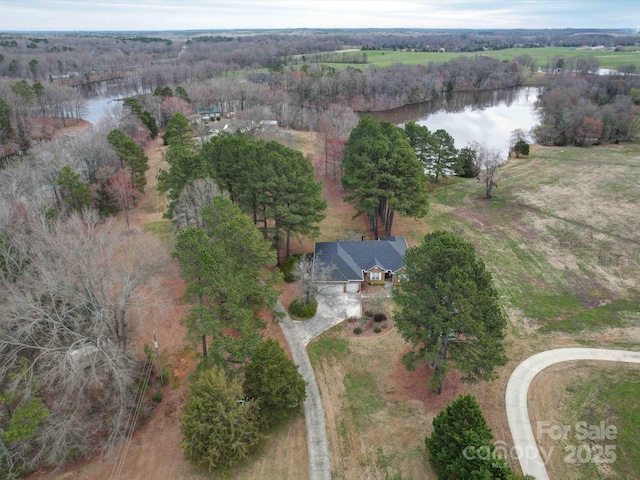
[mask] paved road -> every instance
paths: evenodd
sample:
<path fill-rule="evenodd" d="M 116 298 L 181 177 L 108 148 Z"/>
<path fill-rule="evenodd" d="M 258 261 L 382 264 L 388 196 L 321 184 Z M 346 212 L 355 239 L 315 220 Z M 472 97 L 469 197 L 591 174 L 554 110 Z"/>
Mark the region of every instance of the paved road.
<path fill-rule="evenodd" d="M 352 295 L 333 296 L 323 295 L 318 298 L 319 304 L 317 314 L 312 319 L 305 321 L 292 321 L 278 300 L 277 309 L 285 315 L 280 321 L 280 325 L 284 334 L 294 361 L 298 366 L 301 374 L 307 383 L 307 395 L 304 405 L 304 411 L 306 427 L 311 480 L 331 480 L 331 469 L 326 428 L 320 395 L 315 376 L 305 347 L 311 339 L 352 315 L 357 316 L 361 315 L 360 296 Z"/>
<path fill-rule="evenodd" d="M 506 408 L 509 425 L 522 470 L 524 474 L 532 475 L 538 480 L 549 480 L 544 462 L 541 457 L 529 418 L 527 402 L 529 385 L 536 375 L 546 368 L 557 363 L 568 361 L 583 360 L 614 361 L 632 363 L 640 363 L 640 352 L 589 348 L 562 348 L 547 351 L 534 355 L 525 360 L 515 369 L 510 378 L 507 386 L 505 398 Z"/>

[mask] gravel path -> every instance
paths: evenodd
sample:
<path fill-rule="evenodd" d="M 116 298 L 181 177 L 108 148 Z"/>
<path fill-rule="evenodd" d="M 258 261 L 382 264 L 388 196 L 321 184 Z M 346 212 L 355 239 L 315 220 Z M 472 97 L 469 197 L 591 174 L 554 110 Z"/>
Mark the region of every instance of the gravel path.
<path fill-rule="evenodd" d="M 557 363 L 568 361 L 587 360 L 611 361 L 633 363 L 640 363 L 640 352 L 591 348 L 561 348 L 547 351 L 534 355 L 525 360 L 515 369 L 510 378 L 506 390 L 505 399 L 508 422 L 523 473 L 532 475 L 538 480 L 549 480 L 545 464 L 540 455 L 529 417 L 527 403 L 529 386 L 537 374 L 546 368 Z"/>
<path fill-rule="evenodd" d="M 361 304 L 359 295 L 342 295 L 323 295 L 318 297 L 318 311 L 312 319 L 305 321 L 292 321 L 279 301 L 277 305 L 277 310 L 283 313 L 284 317 L 279 321 L 294 361 L 298 366 L 300 372 L 307 384 L 307 395 L 304 405 L 304 411 L 307 437 L 310 473 L 310 480 L 331 480 L 330 458 L 325 423 L 320 394 L 314 373 L 305 347 L 311 339 L 351 316 L 361 316 Z"/>

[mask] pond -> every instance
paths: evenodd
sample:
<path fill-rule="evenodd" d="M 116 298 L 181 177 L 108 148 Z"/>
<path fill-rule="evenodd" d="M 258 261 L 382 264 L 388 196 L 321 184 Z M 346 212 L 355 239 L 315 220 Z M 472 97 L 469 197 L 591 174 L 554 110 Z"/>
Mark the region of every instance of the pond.
<path fill-rule="evenodd" d="M 400 126 L 410 121 L 426 126 L 432 131 L 444 129 L 453 137 L 457 148 L 462 148 L 473 141 L 484 142 L 487 146 L 499 149 L 507 153 L 511 132 L 517 128 L 528 132 L 538 124 L 538 118 L 533 106 L 541 89 L 533 87 L 524 87 L 516 89 L 507 89 L 473 92 L 456 92 L 444 95 L 436 100 L 405 106 L 382 112 L 375 112 L 371 115 L 378 120 L 385 120 Z"/>
<path fill-rule="evenodd" d="M 134 76 L 123 79 L 118 79 L 108 80 L 81 85 L 74 88 L 79 88 L 82 92 L 86 99 L 84 110 L 82 118 L 87 121 L 95 125 L 104 116 L 110 114 L 110 107 L 123 99 L 137 94 L 146 93 L 141 84 L 139 77 Z"/>

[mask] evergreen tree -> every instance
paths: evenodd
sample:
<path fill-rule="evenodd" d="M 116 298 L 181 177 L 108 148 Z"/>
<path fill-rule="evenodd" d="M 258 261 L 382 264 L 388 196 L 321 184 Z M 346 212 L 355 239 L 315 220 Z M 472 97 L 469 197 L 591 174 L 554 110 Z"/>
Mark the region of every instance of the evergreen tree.
<path fill-rule="evenodd" d="M 148 160 L 143 149 L 124 133 L 118 129 L 114 129 L 108 134 L 107 139 L 112 146 L 114 147 L 123 167 L 126 165 L 129 169 L 131 178 L 131 183 L 134 188 L 143 194 L 146 183 L 146 173 L 148 169 Z"/>
<path fill-rule="evenodd" d="M 192 386 L 182 419 L 181 430 L 184 438 L 181 446 L 188 461 L 208 468 L 209 472 L 228 469 L 248 456 L 261 440 L 258 421 L 259 417 L 259 410 L 257 402 L 253 400 L 243 401 L 244 396 L 239 381 L 228 379 L 223 371 L 215 368 L 202 372 Z"/>
<path fill-rule="evenodd" d="M 170 97 L 174 94 L 173 93 L 170 87 L 166 86 L 160 86 L 155 89 L 153 95 L 156 96 L 166 97 Z"/>
<path fill-rule="evenodd" d="M 476 178 L 479 174 L 479 169 L 477 165 L 476 160 L 477 155 L 475 150 L 470 147 L 465 147 L 460 150 L 458 157 L 458 164 L 457 171 L 459 176 L 466 178 Z"/>
<path fill-rule="evenodd" d="M 8 104 L 4 99 L 0 97 L 0 142 L 4 142 L 11 138 L 13 134 L 13 132 L 10 121 L 12 113 L 11 109 Z"/>
<path fill-rule="evenodd" d="M 145 127 L 149 130 L 149 134 L 151 138 L 156 138 L 158 134 L 158 129 L 156 121 L 151 115 L 148 111 L 142 109 L 142 106 L 138 100 L 132 97 L 129 97 L 123 101 L 125 106 L 129 107 L 132 111 L 140 120 Z"/>
<path fill-rule="evenodd" d="M 191 148 L 194 146 L 193 134 L 193 130 L 190 123 L 183 113 L 177 111 L 170 119 L 165 128 L 165 135 L 162 137 L 166 145 L 175 146 L 181 146 Z"/>
<path fill-rule="evenodd" d="M 206 164 L 214 170 L 213 174 L 221 186 L 228 191 L 231 199 L 239 204 L 244 211 L 252 216 L 254 223 L 260 223 L 265 237 L 272 239 L 277 252 L 281 250 L 284 242 L 286 256 L 288 255 L 291 236 L 315 236 L 318 232 L 318 224 L 324 217 L 326 203 L 321 197 L 322 184 L 315 180 L 312 163 L 298 151 L 286 147 L 277 142 L 256 141 L 245 135 L 230 135 L 224 134 L 215 137 L 203 147 L 203 154 Z"/>
<path fill-rule="evenodd" d="M 416 351 L 409 352 L 404 358 L 405 364 L 410 365 L 418 359 L 435 361 L 437 383 L 435 390 L 440 391 L 444 365 L 449 355 L 457 368 L 464 373 L 463 381 L 472 382 L 494 378 L 494 368 L 507 363 L 503 343 L 506 319 L 498 302 L 498 295 L 490 275 L 481 259 L 477 257 L 473 245 L 446 231 L 437 231 L 426 236 L 420 246 L 411 248 L 406 253 L 404 258 L 406 279 L 391 293 L 399 309 L 394 319 L 397 327 L 404 339 L 412 344 Z"/>
<path fill-rule="evenodd" d="M 196 179 L 208 177 L 207 168 L 203 161 L 202 155 L 198 152 L 193 152 L 189 147 L 178 145 L 171 145 L 167 151 L 165 157 L 165 161 L 169 164 L 169 168 L 160 170 L 158 177 L 158 190 L 167 194 L 169 201 L 169 206 L 167 211 L 164 216 L 167 218 L 172 218 L 175 204 L 185 186 L 192 183 Z"/>
<path fill-rule="evenodd" d="M 245 375 L 244 388 L 248 397 L 259 401 L 261 420 L 267 426 L 272 425 L 286 418 L 293 412 L 299 412 L 306 397 L 306 384 L 294 362 L 287 357 L 284 350 L 277 341 L 269 338 L 257 345 L 250 361 L 245 368 Z"/>
<path fill-rule="evenodd" d="M 229 199 L 220 196 L 214 198 L 213 203 L 202 210 L 203 230 L 191 228 L 182 231 L 177 237 L 174 255 L 181 267 L 183 277 L 187 280 L 189 291 L 198 294 L 199 301 L 186 320 L 188 339 L 203 338 L 203 355 L 212 363 L 224 366 L 227 362 L 242 363 L 250 356 L 260 339 L 260 330 L 265 324 L 254 313 L 265 306 L 272 308 L 277 300 L 277 292 L 273 287 L 278 278 L 267 267 L 275 263 L 274 253 L 255 226 Z M 211 335 L 211 347 L 207 350 L 206 335 Z"/>
<path fill-rule="evenodd" d="M 418 125 L 414 122 L 408 122 L 405 126 L 405 131 L 410 144 L 423 165 L 425 170 L 433 179 L 436 182 L 445 177 L 456 172 L 458 161 L 458 152 L 455 146 L 454 140 L 449 133 L 442 129 L 432 132 L 425 126 Z"/>
<path fill-rule="evenodd" d="M 429 453 L 429 460 L 440 480 L 457 480 L 464 479 L 493 480 L 502 479 L 507 480 L 513 478 L 513 473 L 504 459 L 494 454 L 494 448 L 491 442 L 493 436 L 489 428 L 475 397 L 467 394 L 458 397 L 433 419 L 433 434 L 425 439 L 425 444 Z"/>
<path fill-rule="evenodd" d="M 89 188 L 81 179 L 79 174 L 75 172 L 68 166 L 63 166 L 59 173 L 56 182 L 60 196 L 60 199 L 64 205 L 63 209 L 68 212 L 79 211 L 91 205 L 89 192 Z"/>
<path fill-rule="evenodd" d="M 379 238 L 379 219 L 385 224 L 385 235 L 391 235 L 393 218 L 395 211 L 418 219 L 426 214 L 428 202 L 423 169 L 401 130 L 387 122 L 378 123 L 370 115 L 365 115 L 351 133 L 345 145 L 342 184 L 347 194 L 344 199 L 353 204 L 358 214 L 365 214 L 369 217 L 375 238 Z"/>
<path fill-rule="evenodd" d="M 191 103 L 191 100 L 188 95 L 185 89 L 181 86 L 177 86 L 175 89 L 175 96 L 184 100 L 190 103 Z"/>

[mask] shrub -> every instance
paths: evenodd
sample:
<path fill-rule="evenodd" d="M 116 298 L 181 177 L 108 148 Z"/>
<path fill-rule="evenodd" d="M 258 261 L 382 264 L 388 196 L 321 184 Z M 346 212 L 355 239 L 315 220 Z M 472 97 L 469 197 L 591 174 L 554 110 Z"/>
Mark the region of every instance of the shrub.
<path fill-rule="evenodd" d="M 299 318 L 306 319 L 313 317 L 315 315 L 317 308 L 317 301 L 311 297 L 307 302 L 304 298 L 297 298 L 292 301 L 289 306 L 289 313 L 294 316 Z"/>
<path fill-rule="evenodd" d="M 381 286 L 385 285 L 385 281 L 383 280 L 372 280 L 368 283 L 371 285 L 374 285 Z"/>
<path fill-rule="evenodd" d="M 161 380 L 163 385 L 167 385 L 170 381 L 170 376 L 171 378 L 170 371 L 166 366 L 162 366 Z"/>
<path fill-rule="evenodd" d="M 516 152 L 516 157 L 519 157 L 520 155 L 529 156 L 530 146 L 527 142 L 523 140 L 520 140 L 515 144 L 514 149 L 515 154 Z"/>
<path fill-rule="evenodd" d="M 429 460 L 433 469 L 439 478 L 484 478 L 517 479 L 524 478 L 514 474 L 504 459 L 497 455 L 491 442 L 493 435 L 490 430 L 475 397 L 466 394 L 460 396 L 453 401 L 433 419 L 433 434 L 425 439 L 425 445 L 429 453 Z M 469 448 L 478 453 L 485 449 L 486 456 L 475 455 L 470 457 L 466 454 Z"/>
<path fill-rule="evenodd" d="M 284 260 L 279 268 L 283 276 L 284 281 L 288 283 L 293 283 L 296 279 L 294 273 L 296 265 L 299 263 L 301 256 L 300 254 L 295 254 L 288 257 Z"/>
<path fill-rule="evenodd" d="M 354 327 L 353 333 L 357 335 L 360 335 L 362 332 L 362 328 L 358 327 L 356 327 L 355 329 Z"/>
<path fill-rule="evenodd" d="M 159 403 L 162 401 L 163 395 L 162 397 L 162 392 L 158 391 L 159 392 L 155 392 L 152 396 L 152 400 L 157 403 Z"/>
<path fill-rule="evenodd" d="M 373 329 L 374 333 L 379 333 L 381 332 L 381 328 L 377 326 Z"/>
<path fill-rule="evenodd" d="M 379 323 L 387 320 L 387 317 L 385 313 L 379 312 L 381 313 L 376 313 L 373 318 L 374 322 Z"/>

